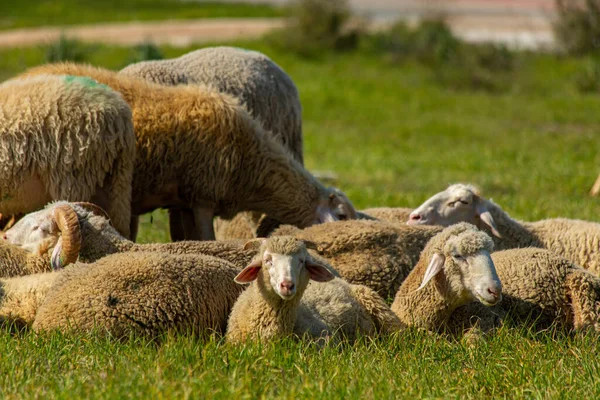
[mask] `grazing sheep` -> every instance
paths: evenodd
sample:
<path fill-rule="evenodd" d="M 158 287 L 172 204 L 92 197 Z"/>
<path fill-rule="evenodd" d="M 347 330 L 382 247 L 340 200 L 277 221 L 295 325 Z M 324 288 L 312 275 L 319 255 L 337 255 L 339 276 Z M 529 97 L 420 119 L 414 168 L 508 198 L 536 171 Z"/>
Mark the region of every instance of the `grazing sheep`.
<path fill-rule="evenodd" d="M 135 153 L 135 139 L 130 108 L 120 95 L 109 88 L 83 77 L 43 75 L 10 80 L 0 84 L 0 187 L 0 212 L 2 216 L 21 215 L 39 209 L 52 200 L 91 201 L 103 206 L 108 212 L 116 228 L 124 235 L 128 237 L 131 211 L 131 184 Z"/>
<path fill-rule="evenodd" d="M 430 240 L 422 253 L 419 261 L 413 270 L 405 280 L 397 293 L 391 308 L 403 323 L 410 326 L 415 326 L 432 331 L 437 331 L 446 327 L 446 323 L 455 309 L 476 299 L 486 305 L 494 305 L 502 299 L 503 285 L 498 277 L 490 255 L 493 248 L 493 243 L 490 237 L 469 224 L 462 223 L 447 228 Z"/>
<path fill-rule="evenodd" d="M 403 281 L 410 272 L 419 259 L 419 255 L 429 240 L 443 229 L 439 227 L 416 227 L 404 225 L 394 225 L 376 221 L 354 220 L 316 225 L 302 230 L 288 226 L 282 226 L 274 232 L 273 236 L 289 235 L 308 242 L 315 243 L 317 253 L 336 269 L 342 278 L 351 283 L 364 285 L 374 290 L 385 299 L 392 299 Z"/>
<path fill-rule="evenodd" d="M 263 53 L 238 48 L 221 46 L 199 49 L 174 59 L 153 61 L 144 61 L 127 66 L 120 73 L 131 76 L 142 78 L 154 83 L 171 86 L 186 84 L 206 85 L 238 98 L 254 118 L 259 121 L 268 132 L 301 164 L 303 163 L 302 109 L 297 88 L 289 75 Z M 231 221 L 235 225 L 230 228 L 230 222 L 219 218 L 215 218 L 215 234 L 218 239 L 240 239 L 256 237 L 254 230 L 262 214 L 256 213 L 241 213 Z M 196 235 L 191 209 L 170 208 L 169 213 L 172 240 L 194 239 Z M 239 235 L 240 229 L 245 234 Z"/>
<path fill-rule="evenodd" d="M 220 215 L 225 218 L 230 218 L 240 211 L 259 211 L 283 222 L 302 227 L 321 222 L 336 220 L 330 198 L 333 191 L 324 187 L 298 163 L 289 157 L 287 151 L 266 135 L 263 129 L 233 97 L 204 87 L 190 86 L 165 87 L 104 69 L 70 63 L 61 63 L 40 66 L 26 71 L 26 75 L 49 74 L 67 74 L 91 77 L 121 93 L 132 108 L 135 131 L 137 138 L 137 153 L 133 181 L 132 214 L 137 216 L 161 207 L 184 207 L 193 209 L 195 222 L 202 239 L 214 239 L 213 216 Z M 136 233 L 137 221 L 134 217 L 133 226 Z"/>
<path fill-rule="evenodd" d="M 62 271 L 48 292 L 44 301 L 38 310 L 32 327 L 37 331 L 57 329 L 89 331 L 98 328 L 112 336 L 124 337 L 134 333 L 155 337 L 165 332 L 174 331 L 196 334 L 213 331 L 224 332 L 230 310 L 241 291 L 241 287 L 232 281 L 240 269 L 225 260 L 203 255 L 179 255 L 140 252 L 110 255 L 92 264 L 76 264 Z"/>
<path fill-rule="evenodd" d="M 600 332 L 600 278 L 546 249 L 532 248 L 525 248 L 495 252 L 491 256 L 503 286 L 503 300 L 491 309 L 483 309 L 473 304 L 465 305 L 451 320 L 459 329 L 477 324 L 484 332 L 500 325 L 503 319 L 508 315 L 517 323 L 525 323 L 537 329 L 545 329 L 554 324 L 563 328 L 579 330 L 590 329 Z"/>
<path fill-rule="evenodd" d="M 586 221 L 560 218 L 549 219 L 533 222 L 522 222 L 514 220 L 496 204 L 482 197 L 478 189 L 471 185 L 456 184 L 433 196 L 412 212 L 409 224 L 448 225 L 462 221 L 472 223 L 491 232 L 494 236 L 495 245 L 498 250 L 528 247 L 537 247 L 546 248 L 589 270 L 595 274 L 600 276 L 600 224 Z"/>
<path fill-rule="evenodd" d="M 265 240 L 254 260 L 235 277 L 237 283 L 252 283 L 250 287 L 239 297 L 233 308 L 229 319 L 226 337 L 230 342 L 239 342 L 251 339 L 267 340 L 290 335 L 294 333 L 299 336 L 307 335 L 318 339 L 338 333 L 352 341 L 359 333 L 368 334 L 374 333 L 378 325 L 387 330 L 400 329 L 401 325 L 380 297 L 366 288 L 355 289 L 343 280 L 334 277 L 328 269 L 313 260 L 309 254 L 304 243 L 291 237 L 281 236 Z M 375 309 L 382 311 L 377 316 L 370 314 L 370 310 Z M 362 299 L 363 292 L 370 305 L 363 305 Z M 309 280 L 326 283 L 309 283 Z M 380 319 L 377 323 L 373 319 Z M 371 304 L 375 299 L 375 305 Z"/>

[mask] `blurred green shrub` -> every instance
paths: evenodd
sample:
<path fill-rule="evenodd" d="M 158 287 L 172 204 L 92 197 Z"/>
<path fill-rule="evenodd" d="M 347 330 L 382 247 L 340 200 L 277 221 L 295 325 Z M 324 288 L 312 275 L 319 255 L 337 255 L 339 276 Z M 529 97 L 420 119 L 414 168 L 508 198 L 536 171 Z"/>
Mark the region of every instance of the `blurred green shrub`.
<path fill-rule="evenodd" d="M 89 54 L 94 51 L 94 46 L 87 45 L 76 39 L 71 39 L 62 34 L 59 39 L 45 47 L 45 58 L 47 62 L 56 62 L 67 61 L 84 62 Z"/>
<path fill-rule="evenodd" d="M 564 51 L 571 55 L 582 55 L 600 52 L 600 0 L 583 0 L 579 1 L 569 0 L 556 0 L 557 16 L 553 26 L 556 38 L 562 47 Z"/>
<path fill-rule="evenodd" d="M 294 0 L 288 9 L 289 16 L 285 27 L 268 34 L 267 39 L 273 46 L 305 56 L 312 57 L 331 50 L 338 51 L 352 50 L 357 48 L 361 36 L 365 30 L 358 24 L 351 25 L 352 13 L 347 0 Z"/>
<path fill-rule="evenodd" d="M 575 83 L 578 90 L 582 93 L 600 93 L 600 59 L 597 57 L 591 57 L 585 64 L 581 71 L 576 75 L 575 79 Z"/>
<path fill-rule="evenodd" d="M 164 55 L 160 49 L 157 45 L 150 41 L 146 41 L 133 47 L 132 48 L 132 54 L 129 60 L 129 63 L 134 63 L 144 61 L 156 60 L 160 60 L 164 59 Z"/>

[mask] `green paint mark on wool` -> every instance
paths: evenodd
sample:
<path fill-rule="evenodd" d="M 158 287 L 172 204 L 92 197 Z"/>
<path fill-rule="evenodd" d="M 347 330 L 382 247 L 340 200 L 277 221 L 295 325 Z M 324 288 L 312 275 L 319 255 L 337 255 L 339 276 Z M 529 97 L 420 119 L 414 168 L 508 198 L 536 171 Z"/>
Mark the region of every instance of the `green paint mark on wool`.
<path fill-rule="evenodd" d="M 67 75 L 64 78 L 65 83 L 69 84 L 73 83 L 77 83 L 80 84 L 85 87 L 101 87 L 106 89 L 110 89 L 107 85 L 101 84 L 94 80 L 94 79 L 87 77 Z"/>

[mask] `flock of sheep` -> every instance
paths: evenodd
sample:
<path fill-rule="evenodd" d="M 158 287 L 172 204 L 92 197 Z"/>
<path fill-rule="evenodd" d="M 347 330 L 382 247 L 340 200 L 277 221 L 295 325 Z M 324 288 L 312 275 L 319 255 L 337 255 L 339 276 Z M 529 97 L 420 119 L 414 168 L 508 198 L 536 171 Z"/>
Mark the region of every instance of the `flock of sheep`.
<path fill-rule="evenodd" d="M 265 340 L 291 335 L 320 342 L 351 341 L 360 336 L 393 334 L 411 326 L 458 336 L 477 337 L 502 325 L 506 318 L 539 329 L 554 325 L 568 329 L 600 331 L 600 223 L 555 218 L 531 223 L 516 221 L 472 186 L 456 183 L 416 208 L 375 208 L 358 211 L 340 189 L 325 187 L 303 167 L 301 106 L 297 89 L 288 75 L 264 54 L 235 48 L 215 47 L 195 51 L 176 59 L 133 64 L 119 72 L 73 63 L 42 65 L 0 84 L 0 212 L 6 228 L 0 247 L 0 321 L 12 326 L 37 330 L 98 330 L 119 337 L 137 333 L 155 337 L 170 330 L 191 333 L 221 332 L 228 341 Z M 139 215 L 159 208 L 168 208 L 172 244 L 135 244 Z"/>

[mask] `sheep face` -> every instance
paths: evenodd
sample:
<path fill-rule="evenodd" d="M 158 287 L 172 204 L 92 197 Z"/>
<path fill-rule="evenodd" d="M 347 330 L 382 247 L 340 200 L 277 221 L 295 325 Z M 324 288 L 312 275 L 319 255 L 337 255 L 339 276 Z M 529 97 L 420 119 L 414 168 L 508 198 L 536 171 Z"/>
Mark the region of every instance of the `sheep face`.
<path fill-rule="evenodd" d="M 471 185 L 459 184 L 455 184 L 450 186 L 445 190 L 436 194 L 427 200 L 412 212 L 407 223 L 409 225 L 434 225 L 449 226 L 461 222 L 466 222 L 477 225 L 480 221 L 489 226 L 495 236 L 502 237 L 498 231 L 494 220 L 489 210 L 488 203 L 485 199 L 481 198 L 478 189 Z"/>
<path fill-rule="evenodd" d="M 354 207 L 352 203 L 342 191 L 336 188 L 328 188 L 326 192 L 327 196 L 322 198 L 317 207 L 315 217 L 312 224 L 317 224 L 341 220 L 356 219 L 357 215 Z"/>
<path fill-rule="evenodd" d="M 424 288 L 434 277 L 439 275 L 444 281 L 448 293 L 455 297 L 454 301 L 458 304 L 465 304 L 476 299 L 485 305 L 491 306 L 499 302 L 502 298 L 502 286 L 490 255 L 493 245 L 489 236 L 483 232 L 472 230 L 468 230 L 457 235 L 450 237 L 445 243 L 442 249 L 435 252 L 431 259 L 421 284 L 418 290 Z"/>
<path fill-rule="evenodd" d="M 315 262 L 309 255 L 303 242 L 290 237 L 281 236 L 268 239 L 264 241 L 261 250 L 252 263 L 238 274 L 234 280 L 238 283 L 247 283 L 257 279 L 264 284 L 264 289 L 268 292 L 272 293 L 284 300 L 291 300 L 298 293 L 302 293 L 308 284 L 309 279 L 321 282 L 332 280 L 334 276 L 327 268 Z"/>
<path fill-rule="evenodd" d="M 4 239 L 13 244 L 17 245 L 30 252 L 37 254 L 42 254 L 57 243 L 59 236 L 59 231 L 51 209 L 46 209 L 28 214 L 21 219 L 12 227 L 5 232 Z"/>

